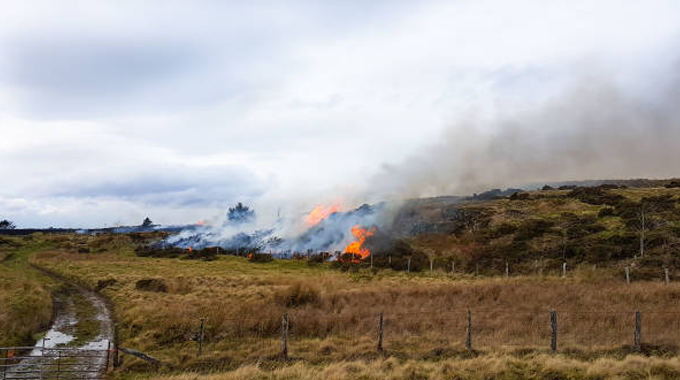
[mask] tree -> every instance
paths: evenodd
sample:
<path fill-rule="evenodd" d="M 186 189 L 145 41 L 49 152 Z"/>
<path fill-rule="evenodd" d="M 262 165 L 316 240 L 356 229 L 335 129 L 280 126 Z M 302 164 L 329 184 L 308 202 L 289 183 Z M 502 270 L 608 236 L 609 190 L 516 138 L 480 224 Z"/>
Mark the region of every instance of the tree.
<path fill-rule="evenodd" d="M 11 221 L 5 219 L 5 220 L 0 221 L 0 229 L 7 230 L 11 230 L 16 228 L 16 225 Z"/>
<path fill-rule="evenodd" d="M 238 204 L 233 207 L 229 208 L 227 215 L 227 219 L 232 222 L 237 223 L 243 223 L 251 221 L 255 216 L 254 210 L 250 210 L 248 206 L 244 206 L 240 201 Z"/>
<path fill-rule="evenodd" d="M 151 221 L 149 217 L 146 217 L 141 225 L 141 227 L 146 227 L 144 228 L 152 227 L 154 225 L 152 221 Z"/>
<path fill-rule="evenodd" d="M 643 200 L 640 204 L 636 214 L 637 220 L 636 227 L 639 233 L 639 254 L 640 258 L 644 257 L 645 249 L 645 244 L 646 232 L 650 230 L 653 225 L 651 220 L 651 216 L 655 209 L 654 205 Z"/>

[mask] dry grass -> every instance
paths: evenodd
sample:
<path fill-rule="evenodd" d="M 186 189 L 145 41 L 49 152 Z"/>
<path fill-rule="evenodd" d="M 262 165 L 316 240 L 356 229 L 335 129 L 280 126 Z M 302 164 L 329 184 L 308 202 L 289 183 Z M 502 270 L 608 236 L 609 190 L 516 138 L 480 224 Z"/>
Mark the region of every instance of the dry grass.
<path fill-rule="evenodd" d="M 352 379 L 373 380 L 469 379 L 474 380 L 501 379 L 507 380 L 520 379 L 548 380 L 565 379 L 575 380 L 584 379 L 634 379 L 667 380 L 680 378 L 680 359 L 676 358 L 661 359 L 636 356 L 629 356 L 623 359 L 600 358 L 589 362 L 562 356 L 535 355 L 523 357 L 517 357 L 505 355 L 490 355 L 466 359 L 451 359 L 433 362 L 384 358 L 368 361 L 363 360 L 334 362 L 323 366 L 316 366 L 301 362 L 269 370 L 258 364 L 244 366 L 230 372 L 207 374 L 185 373 L 180 374 L 152 375 L 142 378 L 152 380 L 312 380 L 320 379 L 333 380 L 348 380 Z"/>
<path fill-rule="evenodd" d="M 643 339 L 646 352 L 674 354 L 680 338 L 680 284 L 664 285 L 660 282 L 637 282 L 627 286 L 622 279 L 613 278 L 607 273 L 585 269 L 572 271 L 569 278 L 547 277 L 476 278 L 462 275 L 452 276 L 441 272 L 410 274 L 389 271 L 342 273 L 325 266 L 309 266 L 303 261 L 279 260 L 258 265 L 236 257 L 222 257 L 212 262 L 171 259 L 138 258 L 124 253 L 80 254 L 62 250 L 49 250 L 34 256 L 34 262 L 93 288 L 108 284 L 101 291 L 115 302 L 123 345 L 151 353 L 176 369 L 238 368 L 249 363 L 278 361 L 281 315 L 288 312 L 291 321 L 290 352 L 293 357 L 309 363 L 328 363 L 336 361 L 379 358 L 376 347 L 378 313 L 385 312 L 385 349 L 387 354 L 401 359 L 440 360 L 467 355 L 464 349 L 467 308 L 473 311 L 473 347 L 483 353 L 542 352 L 549 347 L 549 310 L 557 310 L 560 325 L 559 349 L 585 357 L 608 355 L 624 356 L 630 349 L 633 338 L 633 311 L 643 311 Z M 203 356 L 196 357 L 198 329 L 201 317 L 207 318 Z M 136 289 L 137 282 L 146 279 L 163 280 L 163 291 Z M 130 360 L 126 365 L 131 369 L 140 364 Z"/>
<path fill-rule="evenodd" d="M 50 289 L 53 284 L 51 280 L 28 266 L 26 258 L 30 253 L 45 247 L 31 239 L 15 238 L 2 238 L 6 241 L 10 241 L 14 244 L 5 244 L 0 255 L 4 260 L 0 260 L 0 346 L 8 346 L 32 344 L 35 340 L 34 334 L 46 329 L 51 318 L 52 308 Z"/>

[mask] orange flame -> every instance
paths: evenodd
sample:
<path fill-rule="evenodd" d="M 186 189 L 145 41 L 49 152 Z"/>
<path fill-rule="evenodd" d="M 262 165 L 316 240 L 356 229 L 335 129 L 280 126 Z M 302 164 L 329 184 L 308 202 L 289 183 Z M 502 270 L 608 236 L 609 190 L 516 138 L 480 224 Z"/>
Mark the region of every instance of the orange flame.
<path fill-rule="evenodd" d="M 356 240 L 348 245 L 345 249 L 345 253 L 348 253 L 360 256 L 362 260 L 370 255 L 370 250 L 362 247 L 367 237 L 374 235 L 376 228 L 374 227 L 369 230 L 365 228 L 361 228 L 358 224 L 351 228 L 351 232 L 354 236 Z"/>
<path fill-rule="evenodd" d="M 195 224 L 198 225 L 200 226 L 205 225 L 205 221 L 201 220 L 202 221 L 199 221 Z"/>
<path fill-rule="evenodd" d="M 189 245 L 188 250 L 190 253 L 193 251 L 193 248 L 190 246 Z"/>
<path fill-rule="evenodd" d="M 316 206 L 307 216 L 305 220 L 309 227 L 311 227 L 317 224 L 321 221 L 326 218 L 333 213 L 338 212 L 340 207 L 337 205 L 332 205 L 330 206 Z"/>

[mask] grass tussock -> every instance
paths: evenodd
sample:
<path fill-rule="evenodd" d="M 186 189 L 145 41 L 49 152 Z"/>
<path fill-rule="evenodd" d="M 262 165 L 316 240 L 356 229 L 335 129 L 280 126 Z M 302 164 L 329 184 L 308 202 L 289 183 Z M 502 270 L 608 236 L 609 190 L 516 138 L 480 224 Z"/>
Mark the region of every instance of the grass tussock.
<path fill-rule="evenodd" d="M 313 284 L 298 281 L 283 289 L 274 293 L 274 300 L 280 305 L 291 308 L 303 306 L 309 304 L 318 304 L 321 299 L 320 292 Z"/>

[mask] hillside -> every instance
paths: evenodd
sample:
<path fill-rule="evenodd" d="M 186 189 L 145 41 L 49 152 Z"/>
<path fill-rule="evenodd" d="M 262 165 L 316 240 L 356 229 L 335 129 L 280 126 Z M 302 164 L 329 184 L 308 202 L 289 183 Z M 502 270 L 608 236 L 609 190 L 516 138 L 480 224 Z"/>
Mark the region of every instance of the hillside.
<path fill-rule="evenodd" d="M 673 181 L 634 180 L 632 188 L 621 180 L 619 185 L 602 185 L 595 187 L 572 187 L 560 190 L 549 188 L 537 191 L 517 192 L 510 196 L 489 199 L 469 198 L 455 201 L 444 198 L 433 198 L 408 202 L 397 216 L 392 233 L 406 239 L 412 247 L 435 259 L 435 267 L 450 267 L 453 260 L 458 270 L 470 273 L 500 274 L 504 272 L 507 263 L 513 273 L 560 272 L 565 261 L 570 269 L 577 266 L 594 266 L 612 268 L 634 267 L 631 276 L 660 279 L 664 268 L 670 268 L 672 277 L 680 261 L 680 190 Z"/>

